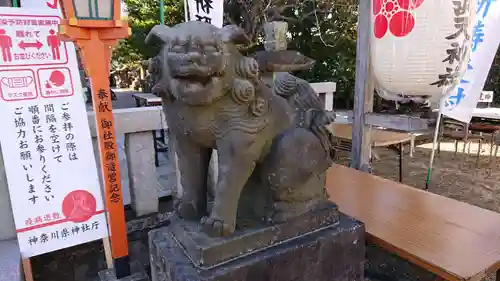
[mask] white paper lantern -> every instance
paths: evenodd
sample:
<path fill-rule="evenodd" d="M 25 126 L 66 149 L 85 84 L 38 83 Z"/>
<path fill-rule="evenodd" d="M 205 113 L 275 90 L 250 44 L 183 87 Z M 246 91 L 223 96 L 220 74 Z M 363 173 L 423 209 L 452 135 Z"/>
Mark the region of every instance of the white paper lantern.
<path fill-rule="evenodd" d="M 467 66 L 473 29 L 476 0 L 372 0 L 371 54 L 372 70 L 379 87 L 384 93 L 384 98 L 398 100 L 401 95 L 410 96 L 417 98 L 428 96 L 433 100 L 439 99 L 460 80 Z"/>

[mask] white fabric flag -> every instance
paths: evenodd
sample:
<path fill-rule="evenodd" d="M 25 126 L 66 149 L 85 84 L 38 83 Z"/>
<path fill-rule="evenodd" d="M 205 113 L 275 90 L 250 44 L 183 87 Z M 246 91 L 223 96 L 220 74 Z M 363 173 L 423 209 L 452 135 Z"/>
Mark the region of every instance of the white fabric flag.
<path fill-rule="evenodd" d="M 21 7 L 28 8 L 32 8 L 30 9 L 36 8 L 47 9 L 58 10 L 60 15 L 62 16 L 61 7 L 59 0 L 21 0 Z M 122 17 L 127 17 L 126 5 L 125 4 L 122 0 L 121 3 L 121 9 L 122 9 L 121 13 Z"/>
<path fill-rule="evenodd" d="M 186 17 L 186 21 L 202 21 L 210 23 L 217 27 L 221 28 L 223 26 L 224 0 L 185 0 L 185 5 L 187 1 L 188 12 L 184 14 Z"/>
<path fill-rule="evenodd" d="M 61 8 L 59 4 L 59 0 L 21 0 L 21 7 L 25 8 L 36 9 L 46 9 L 50 11 L 51 10 L 57 10 L 59 15 L 61 16 L 62 15 L 61 10 Z"/>
<path fill-rule="evenodd" d="M 500 0 L 477 0 L 477 10 L 472 42 L 472 51 L 466 72 L 459 84 L 441 101 L 441 113 L 449 117 L 467 123 L 471 120 L 473 111 L 476 107 L 485 83 L 488 74 L 497 51 L 500 41 L 500 32 L 497 31 L 500 26 Z"/>

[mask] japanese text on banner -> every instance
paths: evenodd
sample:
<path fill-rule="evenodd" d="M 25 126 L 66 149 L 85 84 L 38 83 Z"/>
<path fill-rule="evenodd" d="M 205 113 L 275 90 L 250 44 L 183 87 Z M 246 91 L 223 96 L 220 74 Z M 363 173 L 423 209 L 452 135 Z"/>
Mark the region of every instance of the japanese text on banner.
<path fill-rule="evenodd" d="M 476 0 L 476 12 L 472 37 L 471 40 L 471 53 L 465 73 L 459 84 L 454 88 L 450 92 L 443 100 L 441 104 L 442 113 L 447 116 L 465 122 L 469 122 L 473 111 L 477 104 L 484 86 L 485 81 L 497 50 L 500 39 L 500 34 L 496 30 L 500 24 L 500 1 L 496 0 Z"/>
<path fill-rule="evenodd" d="M 446 73 L 438 75 L 438 80 L 430 85 L 445 88 L 453 84 L 460 75 L 461 71 L 462 63 L 469 53 L 469 47 L 468 43 L 470 39 L 470 35 L 468 31 L 469 16 L 468 12 L 470 8 L 470 1 L 476 1 L 474 0 L 461 0 L 459 1 L 453 1 L 454 9 L 454 19 L 456 31 L 446 37 L 447 40 L 455 40 L 450 44 L 450 48 L 446 50 L 446 56 L 442 62 L 447 63 L 446 69 Z M 460 38 L 457 42 L 456 40 Z"/>
<path fill-rule="evenodd" d="M 189 13 L 188 12 L 189 19 L 186 19 L 186 21 L 192 20 L 193 21 L 201 21 L 213 24 L 215 26 L 219 27 L 219 28 L 223 26 L 223 0 L 187 0 L 188 7 Z"/>

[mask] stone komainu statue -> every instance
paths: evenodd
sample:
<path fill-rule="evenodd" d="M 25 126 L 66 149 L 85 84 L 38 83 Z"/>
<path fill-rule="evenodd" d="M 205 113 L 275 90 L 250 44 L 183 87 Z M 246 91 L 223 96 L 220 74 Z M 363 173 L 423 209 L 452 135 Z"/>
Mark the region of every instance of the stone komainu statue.
<path fill-rule="evenodd" d="M 332 121 L 324 110 L 321 101 L 308 83 L 287 73 L 276 73 L 274 83 L 266 83 L 262 77 L 262 69 L 255 58 L 242 56 L 235 46 L 246 42 L 246 36 L 240 28 L 233 26 L 219 28 L 207 23 L 192 21 L 171 27 L 160 25 L 154 27 L 146 39 L 147 44 L 159 44 L 163 47 L 149 68 L 155 80 L 153 91 L 162 97 L 164 109 L 171 133 L 175 140 L 183 189 L 182 194 L 176 203 L 176 209 L 180 217 L 189 220 L 200 220 L 202 230 L 211 236 L 224 236 L 235 232 L 237 215 L 241 214 L 242 194 L 248 194 L 252 206 L 261 206 L 257 200 L 269 200 L 268 207 L 255 212 L 265 214 L 269 222 L 282 222 L 311 210 L 326 201 L 324 172 L 332 163 L 333 152 L 331 135 L 324 127 Z M 213 148 L 218 152 L 218 177 L 213 193 L 213 204 L 210 211 L 207 204 L 207 176 L 210 158 Z"/>

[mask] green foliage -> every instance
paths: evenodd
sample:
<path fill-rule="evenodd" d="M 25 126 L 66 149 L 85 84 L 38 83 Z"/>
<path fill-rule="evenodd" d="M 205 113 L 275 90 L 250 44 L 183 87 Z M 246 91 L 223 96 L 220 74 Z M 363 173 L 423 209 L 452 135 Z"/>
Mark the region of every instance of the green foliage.
<path fill-rule="evenodd" d="M 225 0 L 225 20 L 227 24 L 236 24 L 242 27 L 253 41 L 251 45 L 245 52 L 247 54 L 262 48 L 262 24 L 265 20 L 264 11 L 270 6 L 277 7 L 282 16 L 289 22 L 289 48 L 294 49 L 316 60 L 316 64 L 312 70 L 296 74 L 310 82 L 333 81 L 337 83 L 337 99 L 350 102 L 353 98 L 355 76 L 357 16 L 357 0 L 340 0 L 333 3 L 327 0 Z M 140 62 L 157 54 L 158 49 L 144 44 L 144 40 L 148 32 L 154 25 L 159 24 L 160 9 L 158 0 L 124 0 L 129 12 L 129 22 L 133 32 L 131 37 L 120 42 L 113 54 L 113 68 L 119 68 L 126 66 L 137 67 Z M 165 0 L 165 24 L 172 25 L 182 22 L 184 18 L 183 0 Z M 500 105 L 500 49 L 485 84 L 485 90 L 495 90 L 495 102 Z"/>
<path fill-rule="evenodd" d="M 339 1 L 344 3 L 331 5 L 331 1 L 325 0 L 271 0 L 271 5 L 279 10 L 281 18 L 287 21 L 289 26 L 289 49 L 297 50 L 303 54 L 316 60 L 316 63 L 312 70 L 295 74 L 311 82 L 333 81 L 337 83 L 337 98 L 346 101 L 352 100 L 354 91 L 356 35 L 357 25 L 357 4 L 350 1 Z M 264 10 L 269 2 L 257 0 L 244 1 L 236 0 L 226 0 L 225 7 L 227 23 L 236 24 L 243 27 L 253 41 L 252 46 L 247 53 L 263 48 L 261 36 Z"/>
<path fill-rule="evenodd" d="M 316 60 L 316 64 L 312 70 L 296 74 L 310 82 L 325 81 L 336 81 L 338 88 L 337 94 L 347 100 L 352 100 L 355 72 L 356 26 L 357 22 L 357 3 L 330 6 L 331 1 L 325 0 L 271 0 L 272 6 L 279 7 L 281 13 L 289 23 L 289 32 L 291 36 L 289 48 L 294 49 Z M 144 44 L 144 39 L 148 32 L 154 25 L 159 24 L 159 0 L 124 0 L 129 12 L 129 22 L 133 32 L 132 37 L 121 42 L 114 52 L 113 60 L 115 67 L 136 66 L 143 60 L 154 56 L 158 50 Z M 236 24 L 245 29 L 253 41 L 252 47 L 246 53 L 262 48 L 262 24 L 265 20 L 264 15 L 268 2 L 259 0 L 225 0 L 226 23 Z M 172 25 L 182 22 L 184 19 L 183 0 L 165 0 L 165 24 Z"/>
<path fill-rule="evenodd" d="M 144 42 L 146 36 L 152 27 L 160 23 L 160 6 L 158 0 L 123 0 L 128 10 L 129 25 L 132 30 L 132 36 L 124 40 L 120 41 L 119 45 L 114 49 L 113 56 L 113 68 L 121 68 L 125 66 L 138 66 L 142 60 L 147 59 L 156 55 L 159 49 L 150 46 L 146 46 Z M 184 19 L 183 1 L 175 0 L 165 0 L 165 24 L 170 25 L 181 23 Z"/>
<path fill-rule="evenodd" d="M 310 82 L 318 82 L 331 81 L 337 83 L 337 98 L 346 101 L 352 100 L 354 92 L 355 68 L 356 55 L 355 53 L 356 47 L 357 13 L 356 6 L 339 6 L 323 11 L 314 13 L 315 4 L 312 2 L 304 6 L 297 13 L 310 16 L 302 18 L 300 22 L 289 26 L 289 30 L 291 34 L 290 48 L 297 50 L 310 57 L 316 60 L 314 68 L 310 71 L 299 73 L 298 76 Z M 291 16 L 298 11 L 287 11 Z"/>

